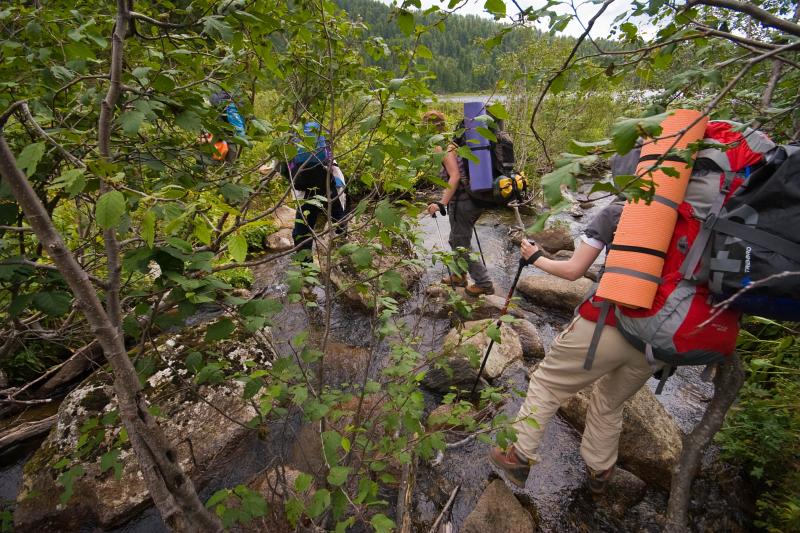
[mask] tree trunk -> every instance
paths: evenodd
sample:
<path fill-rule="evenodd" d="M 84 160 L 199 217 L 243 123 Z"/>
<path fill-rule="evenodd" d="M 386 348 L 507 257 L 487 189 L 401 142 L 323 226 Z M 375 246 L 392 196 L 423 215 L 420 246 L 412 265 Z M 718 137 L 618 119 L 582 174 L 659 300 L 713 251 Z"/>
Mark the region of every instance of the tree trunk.
<path fill-rule="evenodd" d="M 108 316 L 86 272 L 82 269 L 64 243 L 39 198 L 18 166 L 4 136 L 0 132 L 0 175 L 7 184 L 38 238 L 68 284 L 113 370 L 115 390 L 121 416 L 150 494 L 166 524 L 177 531 L 220 531 L 221 526 L 217 518 L 208 512 L 200 501 L 192 482 L 184 473 L 178 461 L 176 453 L 151 414 L 142 395 L 138 377 L 125 349 L 121 332 Z"/>
<path fill-rule="evenodd" d="M 719 430 L 730 407 L 735 400 L 744 380 L 744 371 L 738 355 L 734 353 L 729 364 L 719 365 L 714 378 L 714 395 L 702 419 L 692 432 L 684 437 L 682 453 L 673 471 L 671 482 L 670 498 L 668 503 L 666 532 L 677 533 L 687 530 L 688 512 L 692 483 L 699 469 L 703 453 L 708 445 Z"/>

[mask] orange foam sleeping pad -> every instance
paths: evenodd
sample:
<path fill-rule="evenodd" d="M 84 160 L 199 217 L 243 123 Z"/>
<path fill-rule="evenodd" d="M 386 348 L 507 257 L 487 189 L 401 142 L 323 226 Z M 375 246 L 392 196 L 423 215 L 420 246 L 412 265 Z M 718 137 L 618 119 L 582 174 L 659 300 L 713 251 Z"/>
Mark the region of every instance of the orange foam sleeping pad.
<path fill-rule="evenodd" d="M 680 178 L 672 177 L 660 170 L 652 171 L 650 175 L 656 185 L 655 198 L 649 205 L 641 202 L 625 204 L 606 262 L 605 268 L 596 295 L 624 306 L 649 309 L 653 304 L 664 263 L 663 255 L 668 249 L 677 220 L 677 212 L 674 206 L 683 201 L 692 169 L 684 162 L 674 161 L 663 161 L 660 166 L 670 166 L 680 173 Z M 643 145 L 636 174 L 645 178 L 649 176 L 645 173 L 656 161 L 656 157 L 667 152 L 675 145 L 676 149 L 686 148 L 690 143 L 703 139 L 708 117 L 703 117 L 676 141 L 674 135 L 694 122 L 703 114 L 698 111 L 679 109 L 662 122 L 662 133 L 658 141 Z"/>

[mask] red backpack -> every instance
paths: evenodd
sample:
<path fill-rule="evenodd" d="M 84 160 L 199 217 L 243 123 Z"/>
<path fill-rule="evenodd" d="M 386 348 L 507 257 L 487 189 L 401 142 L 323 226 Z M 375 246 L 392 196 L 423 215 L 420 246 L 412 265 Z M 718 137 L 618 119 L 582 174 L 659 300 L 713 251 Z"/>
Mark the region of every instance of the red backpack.
<path fill-rule="evenodd" d="M 709 255 L 704 241 L 708 232 L 701 231 L 705 220 L 712 220 L 725 203 L 749 175 L 752 169 L 762 163 L 765 153 L 776 146 L 763 133 L 748 128 L 741 131 L 741 125 L 726 121 L 710 121 L 706 129 L 705 142 L 728 145 L 726 149 L 709 148 L 698 152 L 684 201 L 678 206 L 678 218 L 664 264 L 654 303 L 650 309 L 636 309 L 613 305 L 595 298 L 583 304 L 579 310 L 584 317 L 597 317 L 598 328 L 589 351 L 585 367 L 590 369 L 601 327 L 606 323 L 613 323 L 630 343 L 645 354 L 654 367 L 659 359 L 668 365 L 662 370 L 658 393 L 675 366 L 720 363 L 733 354 L 738 334 L 740 313 L 730 309 L 714 309 L 715 301 L 708 285 Z M 614 315 L 607 316 L 613 306 Z"/>

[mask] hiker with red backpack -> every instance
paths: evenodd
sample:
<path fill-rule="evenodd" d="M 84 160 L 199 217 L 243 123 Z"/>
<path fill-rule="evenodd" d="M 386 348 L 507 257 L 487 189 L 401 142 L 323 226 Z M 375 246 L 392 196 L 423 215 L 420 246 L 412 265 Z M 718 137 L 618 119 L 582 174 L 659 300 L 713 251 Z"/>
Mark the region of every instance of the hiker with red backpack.
<path fill-rule="evenodd" d="M 655 228 L 640 223 L 636 231 L 620 236 L 624 209 L 638 204 L 611 203 L 588 225 L 572 258 L 562 262 L 544 257 L 536 245 L 524 240 L 520 246 L 523 259 L 548 273 L 570 280 L 579 279 L 604 249 L 609 251 L 599 285 L 609 276 L 627 276 L 628 280 L 648 281 L 655 284 L 653 302 L 649 307 L 630 307 L 592 294 L 577 308 L 575 318 L 555 339 L 548 353 L 532 375 L 528 392 L 514 425 L 518 440 L 506 450 L 495 448 L 490 451 L 489 461 L 517 485 L 524 488 L 531 466 L 538 462 L 537 449 L 547 423 L 564 401 L 595 382 L 588 409 L 581 447 L 592 492 L 602 493 L 613 474 L 617 458 L 624 402 L 636 393 L 654 373 L 660 378 L 657 394 L 676 365 L 724 364 L 734 352 L 742 311 L 794 321 L 800 314 L 800 280 L 774 277 L 776 264 L 785 271 L 800 271 L 800 236 L 776 216 L 780 212 L 788 223 L 800 200 L 800 147 L 776 146 L 763 133 L 726 121 L 710 121 L 704 129 L 705 144 L 718 146 L 699 151 L 693 167 L 669 152 L 634 156 L 638 169 L 619 170 L 622 175 L 639 174 L 650 165 L 671 161 L 692 171 L 682 201 L 676 202 L 660 195 L 658 187 L 651 205 L 674 210 L 675 223 L 666 250 L 657 250 L 645 244 Z M 643 271 L 641 266 L 655 256 L 664 262 L 659 277 Z M 715 307 L 714 302 L 728 297 L 732 296 L 750 307 Z M 613 266 L 612 254 L 627 259 L 629 267 Z M 631 292 L 633 283 L 620 283 L 618 292 Z M 771 190 L 773 202 L 764 200 Z"/>

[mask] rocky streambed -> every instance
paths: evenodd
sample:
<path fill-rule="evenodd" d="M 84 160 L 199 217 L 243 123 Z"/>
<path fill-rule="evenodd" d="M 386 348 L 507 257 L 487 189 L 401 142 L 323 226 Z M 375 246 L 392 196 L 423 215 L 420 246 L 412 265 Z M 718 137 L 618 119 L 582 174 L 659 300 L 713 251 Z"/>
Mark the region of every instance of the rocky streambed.
<path fill-rule="evenodd" d="M 714 388 L 700 379 L 698 369 L 680 369 L 660 396 L 654 396 L 651 382 L 627 404 L 620 450 L 620 469 L 607 495 L 593 499 L 585 484 L 585 467 L 578 451 L 589 390 L 566 403 L 547 429 L 541 450 L 542 462 L 534 466 L 524 490 L 512 490 L 495 475 L 485 458 L 490 446 L 454 432 L 447 437 L 450 443 L 462 442 L 430 462 L 419 462 L 411 503 L 412 529 L 427 532 L 437 520 L 451 531 L 661 531 L 671 467 L 680 452 L 680 437 L 697 423 Z M 320 466 L 314 445 L 310 447 L 308 429 L 297 417 L 259 434 L 246 426 L 256 413 L 242 398 L 239 386 L 206 386 L 201 392 L 184 385 L 186 351 L 202 339 L 209 317 L 191 330 L 162 339 L 161 366 L 146 385 L 146 393 L 163 405 L 165 426 L 204 499 L 220 488 L 243 484 L 269 494 L 278 510 L 300 471 L 317 474 Z M 75 495 L 67 506 L 60 503 L 59 473 L 50 467 L 78 441 L 78 429 L 90 419 L 100 419 L 114 408 L 108 377 L 100 370 L 71 392 L 60 406 L 54 427 L 34 452 L 20 450 L 0 472 L 0 497 L 16 501 L 14 519 L 17 531 L 163 531 L 163 525 L 148 498 L 135 462 L 128 460 L 119 475 L 99 467 L 98 457 L 86 457 L 84 475 L 74 484 Z M 517 267 L 518 251 L 507 231 L 516 222 L 508 209 L 484 214 L 477 227 L 486 262 L 497 289 L 495 296 L 481 299 L 464 329 L 455 330 L 437 280 L 445 272 L 425 255 L 419 257 L 420 268 L 408 263 L 400 275 L 412 294 L 402 305 L 402 319 L 423 324 L 420 351 L 438 351 L 469 342 L 481 353 L 488 342 L 479 322 L 496 317 Z M 487 369 L 488 380 L 521 394 L 509 394 L 503 410 L 513 416 L 527 387 L 527 378 L 591 283 L 589 278 L 570 284 L 528 268 L 524 274 L 511 313 L 520 320 L 501 329 L 502 343 L 494 348 Z M 369 349 L 385 354 L 386 347 L 372 345 L 370 317 L 361 294 L 345 293 L 332 306 L 329 353 L 325 353 L 331 382 L 347 382 L 362 373 Z M 748 529 L 749 519 L 741 480 L 718 462 L 713 448 L 707 455 L 693 498 L 692 520 L 696 531 Z M 219 345 L 218 356 L 234 366 L 249 360 L 268 366 L 298 332 L 308 329 L 311 336 L 320 335 L 321 312 L 288 301 L 269 329 Z M 537 238 L 552 254 L 570 250 L 580 228 L 604 202 L 585 204 L 557 217 L 548 233 Z M 429 373 L 425 383 L 426 404 L 433 413 L 450 384 L 472 383 L 476 371 L 454 357 L 454 375 Z M 286 301 L 288 257 L 254 269 L 256 288 Z M 290 531 L 282 513 L 276 512 L 251 525 L 251 531 Z M 418 222 L 428 250 L 440 248 L 436 221 L 424 217 Z M 283 227 L 267 241 L 274 251 L 285 247 L 291 219 L 279 221 Z M 437 219 L 444 237 L 449 230 L 446 219 Z M 110 441 L 120 436 L 111 429 L 101 437 Z M 325 292 L 315 289 L 316 300 L 324 304 Z M 226 417 L 208 403 L 224 405 Z M 388 500 L 398 496 L 391 489 L 385 495 Z M 439 515 L 453 497 L 447 513 Z M 282 218 L 294 216 L 283 209 Z"/>

